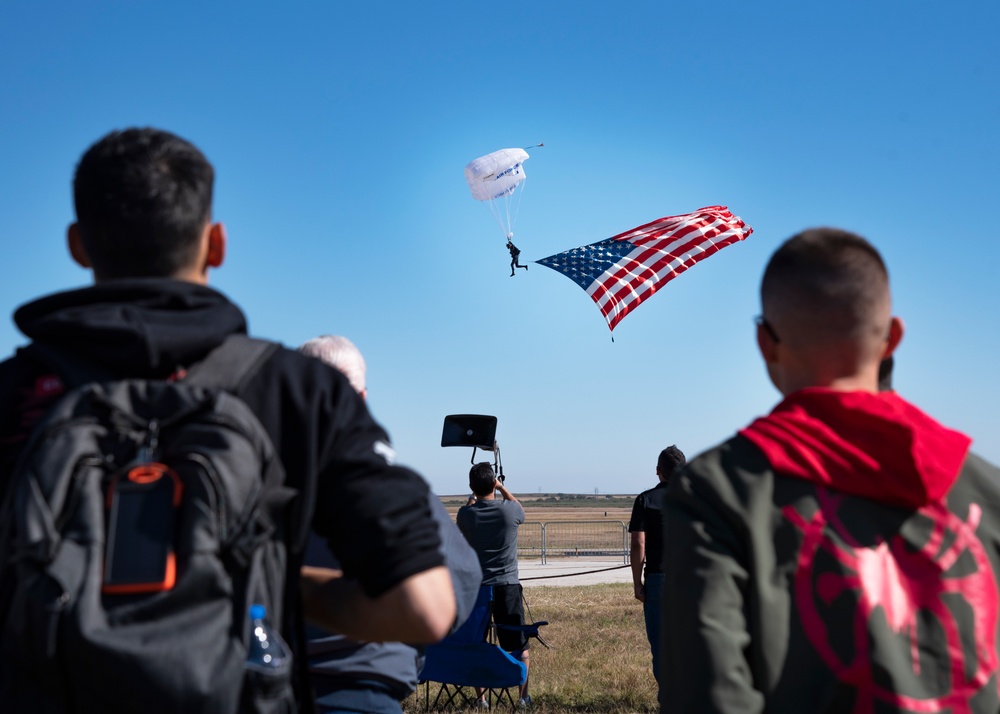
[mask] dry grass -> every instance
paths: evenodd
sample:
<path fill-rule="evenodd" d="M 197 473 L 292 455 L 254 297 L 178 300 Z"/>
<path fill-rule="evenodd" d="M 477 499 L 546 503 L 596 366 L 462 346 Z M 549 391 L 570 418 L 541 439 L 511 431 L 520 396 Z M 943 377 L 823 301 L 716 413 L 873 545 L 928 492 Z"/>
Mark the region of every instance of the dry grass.
<path fill-rule="evenodd" d="M 601 712 L 617 714 L 658 711 L 655 682 L 652 675 L 650 655 L 645 635 L 641 605 L 633 599 L 631 584 L 607 584 L 575 587 L 534 587 L 525 592 L 534 621 L 547 620 L 551 623 L 541 630 L 553 649 L 546 649 L 537 643 L 532 643 L 530 687 L 536 712 Z M 424 710 L 424 701 L 415 697 L 404 703 L 404 711 L 416 712 Z M 432 684 L 431 691 L 432 701 L 436 690 Z"/>
<path fill-rule="evenodd" d="M 525 510 L 527 522 L 590 521 L 599 521 L 603 520 L 628 523 L 631 516 L 631 507 L 604 505 L 586 506 L 566 507 L 532 500 L 532 497 L 515 494 L 520 500 Z M 442 496 L 446 510 L 454 517 L 460 506 L 464 505 L 465 501 L 455 496 Z"/>

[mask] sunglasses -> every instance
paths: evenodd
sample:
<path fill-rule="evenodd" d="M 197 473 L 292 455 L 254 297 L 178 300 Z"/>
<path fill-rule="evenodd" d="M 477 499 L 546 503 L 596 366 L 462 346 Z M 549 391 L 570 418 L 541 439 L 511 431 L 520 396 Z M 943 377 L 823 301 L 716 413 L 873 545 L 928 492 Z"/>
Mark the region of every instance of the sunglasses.
<path fill-rule="evenodd" d="M 764 329 L 770 338 L 776 343 L 782 342 L 773 327 L 762 315 L 758 315 L 754 319 L 756 325 Z"/>

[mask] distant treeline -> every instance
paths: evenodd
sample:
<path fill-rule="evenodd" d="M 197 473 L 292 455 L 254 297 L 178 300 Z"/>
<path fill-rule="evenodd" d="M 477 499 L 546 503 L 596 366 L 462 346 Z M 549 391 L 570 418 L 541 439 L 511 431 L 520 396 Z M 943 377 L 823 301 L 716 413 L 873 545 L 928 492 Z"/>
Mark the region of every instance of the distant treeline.
<path fill-rule="evenodd" d="M 634 502 L 635 495 L 606 495 L 566 494 L 562 493 L 548 494 L 538 493 L 540 494 L 515 494 L 524 504 L 530 504 L 530 508 L 545 507 L 574 508 L 631 508 Z M 442 496 L 441 499 L 445 506 L 460 506 L 466 504 L 467 496 Z"/>

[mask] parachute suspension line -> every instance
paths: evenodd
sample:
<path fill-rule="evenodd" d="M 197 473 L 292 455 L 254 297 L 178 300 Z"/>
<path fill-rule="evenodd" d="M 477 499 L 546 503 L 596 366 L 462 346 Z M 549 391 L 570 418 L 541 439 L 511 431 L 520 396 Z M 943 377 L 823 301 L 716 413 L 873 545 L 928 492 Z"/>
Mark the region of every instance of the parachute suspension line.
<path fill-rule="evenodd" d="M 518 217 L 522 195 L 526 185 L 526 175 L 525 177 L 517 188 L 517 201 L 515 206 L 514 217 L 513 221 L 510 220 L 509 213 L 509 204 L 508 207 L 508 223 L 511 228 L 510 232 L 512 233 L 512 228 Z M 538 143 L 538 144 L 522 148 L 525 150 L 540 147 L 544 147 L 544 143 Z"/>
<path fill-rule="evenodd" d="M 492 199 L 487 202 L 489 204 L 489 208 L 493 216 L 506 239 L 509 229 L 504 224 L 499 208 L 497 207 L 495 199 Z"/>
<path fill-rule="evenodd" d="M 513 196 L 513 192 L 508 194 L 504 198 L 504 202 L 507 226 L 506 235 L 508 239 L 512 239 L 513 231 L 513 223 L 511 219 L 510 207 Z M 517 186 L 515 192 L 521 187 Z"/>
<path fill-rule="evenodd" d="M 508 216 L 508 222 L 512 232 L 513 225 L 516 223 L 519 213 L 522 194 L 525 189 L 527 181 L 525 177 L 516 189 L 517 197 L 513 221 L 512 222 Z"/>
<path fill-rule="evenodd" d="M 521 196 L 513 197 L 512 192 L 523 191 L 524 175 L 520 164 L 528 157 L 524 149 L 502 149 L 474 160 L 465 167 L 465 177 L 474 198 L 490 204 L 489 209 L 507 241 L 513 237 L 513 228 L 518 218 Z M 540 143 L 528 148 L 533 148 L 545 145 Z M 503 206 L 497 204 L 502 198 Z M 512 208 L 510 202 L 517 201 Z"/>

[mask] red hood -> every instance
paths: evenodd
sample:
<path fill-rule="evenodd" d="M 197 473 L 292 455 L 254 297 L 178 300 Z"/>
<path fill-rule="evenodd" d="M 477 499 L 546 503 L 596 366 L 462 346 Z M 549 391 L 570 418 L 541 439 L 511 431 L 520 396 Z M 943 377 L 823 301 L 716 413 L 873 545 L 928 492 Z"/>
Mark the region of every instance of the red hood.
<path fill-rule="evenodd" d="M 893 392 L 873 393 L 861 391 L 842 392 L 821 388 L 807 388 L 788 396 L 767 416 L 757 419 L 740 433 L 762 450 L 777 474 L 803 479 L 839 491 L 893 505 L 916 508 L 944 497 L 957 477 L 972 441 L 967 436 L 943 426 Z"/>

